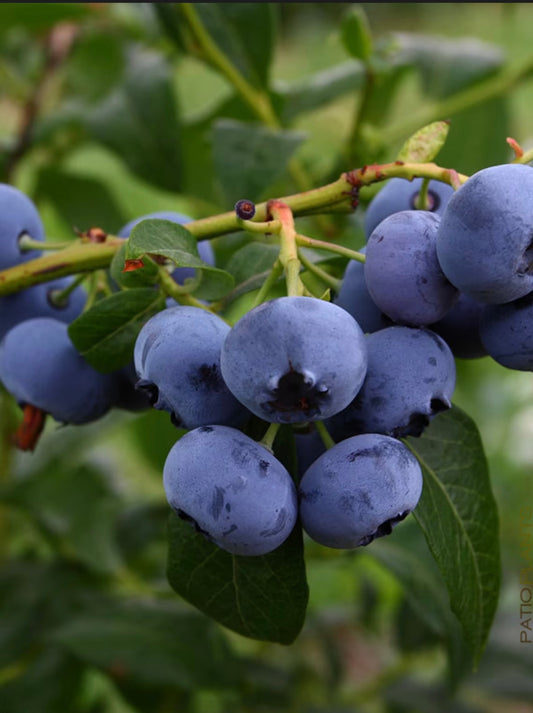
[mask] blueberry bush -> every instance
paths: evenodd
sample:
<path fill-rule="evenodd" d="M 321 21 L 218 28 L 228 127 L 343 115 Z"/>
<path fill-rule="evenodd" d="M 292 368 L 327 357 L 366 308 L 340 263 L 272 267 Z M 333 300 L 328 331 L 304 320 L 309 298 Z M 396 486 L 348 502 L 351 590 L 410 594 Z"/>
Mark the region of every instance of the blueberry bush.
<path fill-rule="evenodd" d="M 526 539 L 509 554 L 518 526 L 530 523 L 533 503 L 517 493 L 518 468 L 491 445 L 508 433 L 502 384 L 528 392 L 533 361 L 533 151 L 510 109 L 533 75 L 533 58 L 512 62 L 496 43 L 407 31 L 395 5 L 256 3 L 6 4 L 0 9 L 1 73 L 6 86 L 0 155 L 0 710 L 4 713 L 205 713 L 288 711 L 306 713 L 510 710 L 531 695 L 531 619 L 524 616 L 516 580 L 533 561 Z M 489 9 L 515 30 L 531 9 Z M 300 43 L 302 74 L 282 79 Z M 407 20 L 424 20 L 425 4 L 407 4 Z"/>

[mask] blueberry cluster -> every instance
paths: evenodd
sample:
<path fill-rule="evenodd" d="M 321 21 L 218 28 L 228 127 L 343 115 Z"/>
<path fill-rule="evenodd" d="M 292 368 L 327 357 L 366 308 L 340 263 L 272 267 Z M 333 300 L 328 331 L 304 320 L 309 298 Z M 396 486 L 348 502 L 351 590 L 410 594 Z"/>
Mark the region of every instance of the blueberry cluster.
<path fill-rule="evenodd" d="M 533 189 L 533 167 L 519 164 L 502 164 L 483 169 L 474 174 L 456 191 L 436 181 L 428 182 L 425 207 L 416 210 L 422 189 L 422 180 L 391 179 L 369 205 L 365 218 L 366 244 L 364 248 L 367 262 L 348 264 L 336 303 L 349 311 L 368 334 L 394 325 L 429 329 L 442 337 L 456 358 L 471 359 L 489 356 L 509 369 L 531 370 L 533 365 L 533 205 L 530 199 Z"/>
<path fill-rule="evenodd" d="M 68 338 L 67 325 L 83 308 L 85 300 L 82 288 L 64 289 L 64 282 L 31 288 L 0 302 L 0 380 L 22 406 L 28 404 L 50 414 L 59 422 L 78 424 L 97 419 L 112 407 L 151 407 L 168 412 L 173 423 L 184 431 L 167 456 L 163 476 L 165 494 L 173 511 L 221 548 L 236 555 L 259 556 L 275 550 L 286 540 L 298 522 L 312 539 L 330 548 L 356 548 L 388 533 L 417 506 L 422 490 L 422 473 L 418 462 L 401 438 L 418 437 L 437 415 L 450 407 L 456 379 L 455 358 L 490 356 L 508 368 L 533 370 L 533 203 L 533 168 L 511 163 L 478 171 L 456 191 L 437 181 L 391 179 L 365 212 L 365 264 L 350 261 L 333 302 L 306 296 L 277 297 L 252 308 L 231 326 L 206 305 L 190 306 L 171 304 L 145 322 L 136 339 L 133 362 L 119 373 L 97 373 L 76 351 Z M 21 235 L 43 240 L 42 225 L 31 201 L 11 187 L 0 187 L 0 267 L 9 267 L 39 253 L 19 251 Z M 278 427 L 293 433 L 297 462 L 291 474 L 272 447 Z M 126 239 L 134 225 L 145 217 L 157 217 L 185 224 L 190 218 L 178 213 L 152 213 L 125 225 L 118 234 Z M 215 259 L 210 242 L 199 243 L 200 257 L 212 265 Z M 66 308 L 49 297 L 58 291 L 70 302 Z M 250 437 L 260 426 L 268 432 L 261 442 Z M 192 275 L 178 268 L 173 277 L 179 283 Z"/>
<path fill-rule="evenodd" d="M 59 423 L 80 425 L 97 420 L 112 408 L 136 411 L 150 408 L 150 399 L 144 391 L 135 388 L 138 378 L 132 363 L 122 369 L 107 374 L 96 370 L 77 352 L 68 335 L 67 326 L 84 311 L 87 299 L 87 292 L 71 278 L 62 278 L 36 285 L 0 299 L 0 382 L 13 396 L 22 408 L 28 407 L 50 415 Z M 10 185 L 0 183 L 0 270 L 14 267 L 42 255 L 41 249 L 22 250 L 23 239 L 42 242 L 44 238 L 44 229 L 36 206 L 24 193 Z M 155 213 L 145 217 L 161 217 L 181 223 L 191 219 L 178 213 Z M 202 243 L 199 249 L 205 260 L 212 262 L 214 257 L 209 243 Z M 190 275 L 186 268 L 175 270 L 174 278 L 181 283 Z M 125 238 L 139 219 L 123 227 L 119 234 Z M 27 443 L 18 443 L 21 447 L 31 449 L 36 445 L 31 437 Z"/>
<path fill-rule="evenodd" d="M 287 539 L 300 516 L 305 531 L 318 542 L 331 547 L 350 548 L 363 545 L 388 532 L 415 507 L 421 494 L 422 476 L 418 462 L 401 441 L 374 426 L 353 429 L 347 437 L 327 451 L 321 442 L 297 492 L 292 475 L 266 444 L 254 440 L 245 433 L 248 423 L 259 420 L 311 432 L 315 421 L 329 421 L 349 407 L 364 388 L 368 376 L 369 350 L 364 333 L 350 314 L 336 304 L 312 297 L 288 296 L 268 300 L 246 313 L 231 328 L 219 317 L 198 307 L 178 306 L 163 310 L 146 322 L 137 337 L 134 363 L 139 378 L 138 387 L 149 393 L 153 407 L 167 411 L 175 424 L 187 430 L 172 448 L 164 465 L 164 489 L 174 512 L 223 549 L 237 555 L 261 555 L 276 549 Z M 428 373 L 435 374 L 448 365 L 435 346 L 436 335 L 428 343 L 414 344 L 426 360 L 430 355 L 437 360 Z M 453 384 L 438 376 L 432 394 L 448 407 Z M 399 402 L 407 396 L 399 390 Z M 411 390 L 406 377 L 404 387 Z"/>

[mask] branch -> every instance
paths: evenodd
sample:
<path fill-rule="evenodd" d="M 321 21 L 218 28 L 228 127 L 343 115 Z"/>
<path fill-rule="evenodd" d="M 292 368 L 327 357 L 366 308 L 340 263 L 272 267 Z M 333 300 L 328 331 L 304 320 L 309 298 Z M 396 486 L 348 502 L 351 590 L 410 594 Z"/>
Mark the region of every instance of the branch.
<path fill-rule="evenodd" d="M 432 163 L 405 163 L 399 161 L 392 163 L 368 166 L 343 173 L 337 180 L 322 187 L 280 198 L 290 209 L 295 217 L 316 214 L 342 204 L 353 207 L 357 206 L 357 195 L 360 187 L 395 177 L 407 178 L 422 177 L 438 180 L 456 187 L 467 180 L 468 176 L 458 173 L 452 169 L 444 168 Z M 33 285 L 60 277 L 108 267 L 117 250 L 124 244 L 124 239 L 108 235 L 104 242 L 88 242 L 82 238 L 66 248 L 20 264 L 0 273 L 0 296 L 9 295 Z M 213 238 L 243 229 L 235 211 L 232 211 L 187 223 L 186 228 L 197 240 Z M 269 201 L 256 204 L 255 220 L 260 221 L 269 221 Z"/>

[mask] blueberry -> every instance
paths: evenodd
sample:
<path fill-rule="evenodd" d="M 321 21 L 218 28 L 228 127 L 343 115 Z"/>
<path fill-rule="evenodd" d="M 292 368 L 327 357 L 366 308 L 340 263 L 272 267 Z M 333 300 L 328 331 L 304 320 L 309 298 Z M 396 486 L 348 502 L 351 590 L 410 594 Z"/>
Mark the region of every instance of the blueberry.
<path fill-rule="evenodd" d="M 115 397 L 113 402 L 113 406 L 118 409 L 136 412 L 148 409 L 151 407 L 149 396 L 144 390 L 135 388 L 135 386 L 138 380 L 133 362 L 113 373 L 115 380 Z"/>
<path fill-rule="evenodd" d="M 395 525 L 406 517 L 416 506 L 421 495 L 423 482 L 421 468 L 411 451 L 400 441 L 384 435 L 371 433 L 352 437 L 337 444 L 317 459 L 304 474 L 299 487 L 300 513 L 303 528 L 313 540 L 328 547 L 346 549 L 367 545 L 376 538 L 390 534 Z"/>
<path fill-rule="evenodd" d="M 0 380 L 20 405 L 32 405 L 48 413 L 58 422 L 73 424 L 81 424 L 96 420 L 108 411 L 112 403 L 114 388 L 114 381 L 111 375 L 98 372 L 77 352 L 69 338 L 66 324 L 50 317 L 39 317 L 20 322 L 7 333 L 0 344 Z"/>
<path fill-rule="evenodd" d="M 305 472 L 312 463 L 321 455 L 325 452 L 326 448 L 318 432 L 311 429 L 305 432 L 295 432 L 294 435 L 297 460 L 297 471 L 300 478 Z"/>
<path fill-rule="evenodd" d="M 519 299 L 502 305 L 486 305 L 482 311 L 480 319 L 480 334 L 482 342 L 488 354 L 501 365 L 510 369 L 524 371 L 533 371 L 533 292 Z"/>
<path fill-rule="evenodd" d="M 441 269 L 436 255 L 436 237 L 440 219 L 433 213 L 421 210 L 415 211 L 400 211 L 383 220 L 374 230 L 368 239 L 364 269 L 365 279 L 370 296 L 380 310 L 396 323 L 412 326 L 426 326 L 439 320 L 449 311 L 459 296 L 459 292 L 447 279 Z"/>
<path fill-rule="evenodd" d="M 430 329 L 440 335 L 447 343 L 455 357 L 465 359 L 474 359 L 486 356 L 487 352 L 481 340 L 479 328 L 481 313 L 484 309 L 484 305 L 461 292 L 459 299 L 445 316 L 437 322 L 429 326 Z"/>
<path fill-rule="evenodd" d="M 362 389 L 349 406 L 325 423 L 336 441 L 361 433 L 380 433 L 394 437 L 419 436 L 435 415 L 451 407 L 451 399 L 455 385 L 455 362 L 451 350 L 443 339 L 429 329 L 393 326 L 366 336 L 368 352 L 368 370 Z"/>
<path fill-rule="evenodd" d="M 284 466 L 265 448 L 236 429 L 218 425 L 200 427 L 186 433 L 171 449 L 164 465 L 163 480 L 166 496 L 170 505 L 180 517 L 189 522 L 206 537 L 224 550 L 237 555 L 263 555 L 279 547 L 291 533 L 297 518 L 297 499 L 295 486 Z"/>
<path fill-rule="evenodd" d="M 144 219 L 162 219 L 171 221 L 180 224 L 185 224 L 191 222 L 192 218 L 181 213 L 169 211 L 159 211 L 150 213 L 130 221 L 124 226 L 120 230 L 117 234 L 119 237 L 128 238 L 133 228 Z M 215 257 L 213 249 L 209 240 L 197 241 L 197 247 L 200 258 L 207 264 L 214 266 L 215 262 Z M 178 267 L 172 273 L 173 279 L 180 284 L 184 283 L 185 279 L 195 276 L 195 269 L 187 267 Z"/>
<path fill-rule="evenodd" d="M 334 302 L 351 314 L 365 333 L 370 333 L 392 325 L 392 320 L 379 309 L 368 292 L 364 274 L 364 264 L 355 260 L 350 260 L 346 267 L 339 292 Z M 365 253 L 366 246 L 358 251 Z"/>
<path fill-rule="evenodd" d="M 380 222 L 389 216 L 400 211 L 416 209 L 416 202 L 424 179 L 416 178 L 411 181 L 403 178 L 391 178 L 368 205 L 365 215 L 365 235 L 367 239 Z M 441 216 L 447 204 L 454 191 L 451 186 L 442 182 L 433 180 L 429 182 L 428 189 L 427 203 L 424 209 Z"/>
<path fill-rule="evenodd" d="M 140 331 L 135 344 L 134 355 L 135 368 L 139 379 L 137 386 L 148 395 L 153 406 L 157 409 L 169 411 L 176 426 L 190 429 L 207 424 L 239 425 L 246 419 L 247 411 L 230 392 L 221 375 L 220 362 L 220 353 L 223 342 L 231 328 L 219 317 L 198 307 L 177 306 L 163 310 L 147 321 Z"/>
<path fill-rule="evenodd" d="M 246 199 L 242 199 L 237 201 L 234 207 L 237 217 L 243 220 L 251 220 L 254 216 L 256 211 L 256 207 L 254 203 Z"/>
<path fill-rule="evenodd" d="M 8 296 L 0 298 L 0 339 L 14 326 L 24 320 L 37 317 L 51 317 L 68 324 L 81 314 L 85 305 L 87 294 L 81 287 L 77 287 L 69 294 L 64 303 L 60 304 L 54 302 L 54 295 L 68 287 L 72 282 L 72 278 L 66 277 L 39 284 Z"/>
<path fill-rule="evenodd" d="M 35 240 L 44 240 L 44 229 L 38 212 L 32 200 L 18 189 L 8 184 L 0 183 L 0 271 L 21 263 L 41 256 L 41 251 L 33 250 L 22 252 L 19 247 L 18 240 L 25 233 Z"/>
<path fill-rule="evenodd" d="M 437 255 L 442 268 L 449 280 L 460 290 L 481 302 L 494 304 L 510 302 L 525 295 L 533 290 L 533 169 L 529 166 L 518 164 L 507 164 L 488 167 L 472 175 L 456 192 L 450 200 L 442 217 L 437 236 Z"/>
<path fill-rule="evenodd" d="M 221 354 L 222 375 L 231 391 L 249 410 L 266 421 L 292 423 L 323 419 L 341 410 L 354 398 L 362 384 L 366 372 L 367 356 L 363 332 L 353 317 L 337 305 L 311 297 L 281 297 L 270 300 L 247 312 L 233 327 L 225 339 Z"/>

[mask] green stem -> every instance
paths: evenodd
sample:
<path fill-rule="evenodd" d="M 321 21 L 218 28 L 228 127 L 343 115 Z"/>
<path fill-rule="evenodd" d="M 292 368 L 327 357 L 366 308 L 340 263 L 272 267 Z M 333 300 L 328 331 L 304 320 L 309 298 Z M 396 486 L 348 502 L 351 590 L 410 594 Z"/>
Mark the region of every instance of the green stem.
<path fill-rule="evenodd" d="M 224 75 L 245 102 L 266 125 L 272 128 L 278 128 L 279 124 L 267 94 L 254 88 L 243 76 L 222 51 L 218 47 L 204 27 L 193 3 L 179 3 L 179 7 L 188 25 L 205 60 Z"/>
<path fill-rule="evenodd" d="M 306 269 L 314 274 L 338 293 L 340 287 L 341 281 L 331 275 L 326 271 L 316 265 L 306 258 L 302 251 L 298 250 L 298 255 L 302 264 Z"/>
<path fill-rule="evenodd" d="M 98 273 L 96 272 L 90 276 L 89 288 L 87 298 L 84 306 L 83 311 L 86 312 L 93 306 L 96 301 L 99 290 L 99 284 Z"/>
<path fill-rule="evenodd" d="M 428 202 L 428 193 L 429 179 L 425 178 L 422 183 L 420 190 L 416 198 L 415 203 L 415 208 L 421 210 L 425 210 L 429 209 Z"/>
<path fill-rule="evenodd" d="M 87 275 L 83 274 L 72 280 L 70 285 L 60 290 L 56 289 L 52 290 L 49 297 L 53 304 L 60 307 L 67 303 L 68 298 L 72 292 L 76 290 L 80 285 L 83 281 L 87 279 Z"/>
<path fill-rule="evenodd" d="M 177 303 L 190 306 L 198 307 L 207 311 L 212 312 L 212 309 L 195 298 L 182 289 L 171 276 L 164 267 L 159 267 L 158 271 L 159 281 L 165 293 L 176 301 Z"/>
<path fill-rule="evenodd" d="M 83 243 L 76 241 L 68 247 L 53 254 L 45 255 L 10 268 L 0 273 L 0 296 L 10 294 L 24 288 L 60 277 L 107 267 L 118 248 L 124 244 L 124 240 L 119 238 L 108 238 L 104 243 Z"/>
<path fill-rule="evenodd" d="M 335 442 L 327 430 L 323 422 L 321 421 L 316 421 L 315 424 L 316 429 L 320 436 L 326 448 L 329 449 L 335 446 Z"/>
<path fill-rule="evenodd" d="M 180 3 L 179 6 L 192 33 L 201 56 L 227 79 L 255 115 L 268 127 L 274 130 L 282 129 L 282 125 L 275 111 L 268 92 L 256 89 L 247 80 L 223 52 L 218 47 L 203 24 L 193 3 Z M 296 186 L 302 191 L 308 191 L 312 186 L 312 182 L 305 168 L 298 159 L 292 158 L 288 164 L 289 172 Z M 321 230 L 327 231 L 330 227 L 329 221 L 325 221 L 322 216 L 317 216 Z"/>
<path fill-rule="evenodd" d="M 59 242 L 54 242 L 46 240 L 44 241 L 35 240 L 27 234 L 23 234 L 18 241 L 19 249 L 23 252 L 34 250 L 49 251 L 55 251 L 64 249 L 72 245 L 73 241 L 71 240 Z"/>
<path fill-rule="evenodd" d="M 281 425 L 280 423 L 271 423 L 262 439 L 259 442 L 260 444 L 272 453 L 273 451 L 273 444 L 277 434 Z"/>
<path fill-rule="evenodd" d="M 343 173 L 337 180 L 322 187 L 284 197 L 279 199 L 290 208 L 294 216 L 307 215 L 319 213 L 342 202 L 350 205 L 354 192 L 360 187 L 394 177 L 413 178 L 418 176 L 438 180 L 452 185 L 465 182 L 469 177 L 431 163 L 410 163 L 395 162 L 386 164 L 368 166 Z M 109 235 L 103 243 L 76 240 L 68 247 L 55 253 L 42 256 L 10 268 L 0 273 L 0 297 L 14 293 L 27 287 L 67 275 L 107 268 L 116 252 L 124 243 L 124 239 Z M 235 211 L 225 213 L 187 223 L 187 230 L 198 240 L 211 238 L 234 232 L 240 228 Z M 256 205 L 256 218 L 258 222 L 270 219 L 268 201 Z M 334 245 L 324 241 L 322 245 L 342 254 Z M 349 257 L 359 258 L 344 252 Z M 300 243 L 314 247 L 311 243 Z"/>
<path fill-rule="evenodd" d="M 257 222 L 257 221 L 238 219 L 238 226 L 249 233 L 258 234 L 278 234 L 280 229 L 280 224 L 277 220 Z"/>
<path fill-rule="evenodd" d="M 362 263 L 364 263 L 366 258 L 364 254 L 336 244 L 311 238 L 300 234 L 296 234 L 296 241 L 297 245 L 325 250 L 344 256 Z"/>
<path fill-rule="evenodd" d="M 526 62 L 519 67 L 506 70 L 498 74 L 447 98 L 409 114 L 409 118 L 405 121 L 394 125 L 388 130 L 384 131 L 383 140 L 386 145 L 391 145 L 403 140 L 419 128 L 439 119 L 451 117 L 459 112 L 501 95 L 507 94 L 515 87 L 533 76 L 533 58 L 529 58 Z"/>
<path fill-rule="evenodd" d="M 296 242 L 296 234 L 294 222 L 294 217 L 289 206 L 282 201 L 274 199 L 268 202 L 269 210 L 273 217 L 278 219 L 281 227 L 279 233 L 281 246 L 279 256 L 279 261 L 284 266 L 287 288 L 287 294 L 290 296 L 299 296 L 304 294 L 304 287 L 299 275 L 301 267 Z"/>
<path fill-rule="evenodd" d="M 257 306 L 266 300 L 268 293 L 283 273 L 283 266 L 279 258 L 275 262 L 267 277 L 264 281 L 254 301 L 254 307 Z"/>
<path fill-rule="evenodd" d="M 529 149 L 531 150 L 524 152 L 524 154 L 518 158 L 514 159 L 512 163 L 518 163 L 525 164 L 530 162 L 533 161 L 533 149 Z"/>

